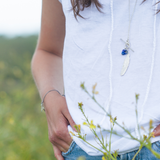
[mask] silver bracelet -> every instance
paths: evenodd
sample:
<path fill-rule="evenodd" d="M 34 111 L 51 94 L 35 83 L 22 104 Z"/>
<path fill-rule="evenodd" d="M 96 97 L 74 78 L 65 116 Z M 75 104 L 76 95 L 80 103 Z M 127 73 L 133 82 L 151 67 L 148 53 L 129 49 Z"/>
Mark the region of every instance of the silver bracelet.
<path fill-rule="evenodd" d="M 50 90 L 45 94 L 41 103 L 41 111 L 45 111 L 44 104 L 44 100 L 46 96 L 49 92 L 55 91 L 59 93 L 61 96 L 60 92 L 58 90 L 54 89 Z M 63 96 L 64 96 L 66 95 L 61 95 Z"/>

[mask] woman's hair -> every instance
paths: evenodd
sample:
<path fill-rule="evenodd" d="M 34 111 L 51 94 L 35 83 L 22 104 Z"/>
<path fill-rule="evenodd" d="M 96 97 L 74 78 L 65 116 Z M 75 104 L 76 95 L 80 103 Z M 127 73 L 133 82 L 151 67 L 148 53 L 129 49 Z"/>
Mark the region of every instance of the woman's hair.
<path fill-rule="evenodd" d="M 103 12 L 100 10 L 104 7 L 100 4 L 99 0 L 71 0 L 72 8 L 72 9 L 74 13 L 75 18 L 77 19 L 77 16 L 82 17 L 80 18 L 84 18 L 80 15 L 80 11 L 82 11 L 86 8 L 91 6 L 92 3 L 95 5 L 99 12 Z M 145 2 L 146 1 L 148 0 L 143 0 L 141 4 Z M 159 3 L 160 3 L 160 1 L 158 1 L 155 5 Z M 157 12 L 158 14 L 160 11 L 159 9 Z"/>

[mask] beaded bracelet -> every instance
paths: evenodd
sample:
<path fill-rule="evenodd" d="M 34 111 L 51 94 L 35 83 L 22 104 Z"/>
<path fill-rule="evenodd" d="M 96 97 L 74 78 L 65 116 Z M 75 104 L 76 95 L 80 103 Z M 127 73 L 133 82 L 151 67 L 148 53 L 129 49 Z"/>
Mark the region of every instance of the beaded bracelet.
<path fill-rule="evenodd" d="M 60 92 L 58 90 L 54 89 L 50 90 L 45 94 L 41 103 L 41 111 L 45 111 L 44 105 L 42 104 L 44 104 L 44 100 L 47 94 L 52 91 L 54 91 L 58 92 L 61 96 Z M 66 95 L 61 95 L 63 96 L 64 96 Z"/>

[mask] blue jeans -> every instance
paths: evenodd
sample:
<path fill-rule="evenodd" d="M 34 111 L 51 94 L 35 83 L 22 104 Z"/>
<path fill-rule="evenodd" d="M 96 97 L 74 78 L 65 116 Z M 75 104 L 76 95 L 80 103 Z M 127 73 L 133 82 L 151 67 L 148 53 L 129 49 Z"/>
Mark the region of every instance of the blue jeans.
<path fill-rule="evenodd" d="M 83 151 L 77 144 L 73 141 L 71 145 L 70 146 L 69 150 L 65 153 L 62 152 L 62 154 L 65 160 L 77 160 L 78 157 L 83 156 L 84 156 L 86 160 L 102 160 L 102 156 L 90 156 Z M 136 157 L 135 160 L 158 160 L 147 148 L 143 147 L 142 149 Z M 117 160 L 132 160 L 132 159 L 138 150 L 136 150 L 125 154 L 119 155 L 118 154 Z M 154 150 L 160 154 L 160 141 L 158 141 L 153 143 L 152 142 L 152 146 L 153 150 Z"/>

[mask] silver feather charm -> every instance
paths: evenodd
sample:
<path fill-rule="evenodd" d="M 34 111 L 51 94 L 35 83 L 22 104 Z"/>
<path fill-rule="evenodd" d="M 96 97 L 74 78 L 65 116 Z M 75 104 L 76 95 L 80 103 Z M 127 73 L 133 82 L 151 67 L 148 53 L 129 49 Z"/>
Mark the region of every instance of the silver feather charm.
<path fill-rule="evenodd" d="M 129 52 L 126 56 L 123 66 L 121 72 L 121 76 L 123 76 L 126 72 L 129 66 L 130 60 L 130 56 Z"/>

